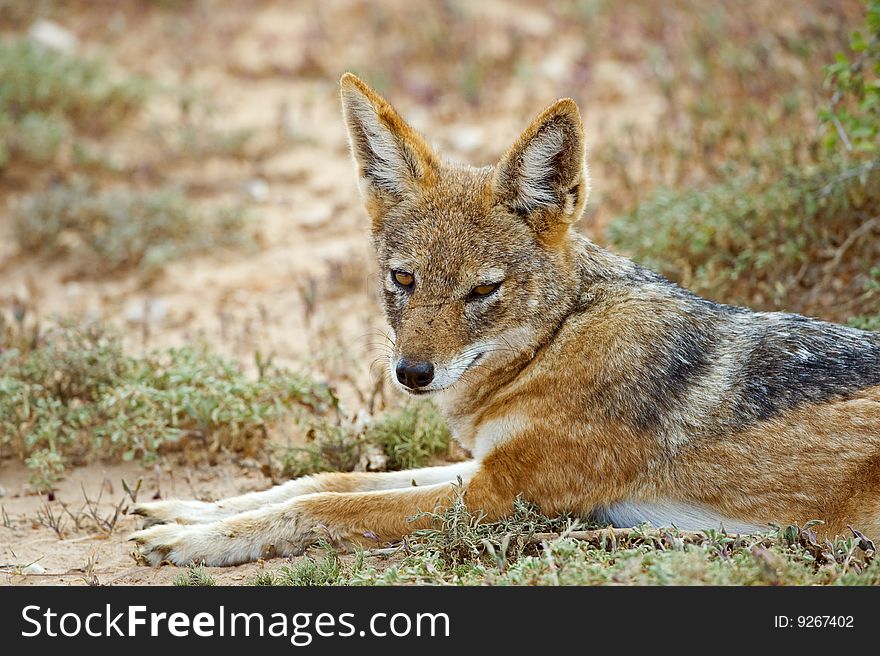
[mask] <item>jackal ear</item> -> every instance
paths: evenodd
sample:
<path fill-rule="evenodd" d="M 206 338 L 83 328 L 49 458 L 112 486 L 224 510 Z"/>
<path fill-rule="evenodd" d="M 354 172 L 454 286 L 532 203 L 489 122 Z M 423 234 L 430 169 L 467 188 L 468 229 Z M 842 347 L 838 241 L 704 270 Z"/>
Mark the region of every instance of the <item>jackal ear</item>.
<path fill-rule="evenodd" d="M 407 193 L 417 189 L 419 185 L 432 183 L 435 178 L 438 161 L 436 156 L 421 136 L 404 121 L 392 106 L 356 76 L 347 72 L 341 79 L 341 91 L 342 105 L 352 153 L 358 168 L 360 189 L 370 210 L 371 200 L 389 204 L 398 201 Z"/>
<path fill-rule="evenodd" d="M 582 122 L 576 103 L 570 99 L 562 99 L 553 104 L 538 116 L 504 155 L 494 171 L 493 188 L 496 200 L 522 216 L 541 234 L 548 232 L 559 235 L 580 217 L 589 193 L 589 180 L 585 157 L 585 148 Z"/>

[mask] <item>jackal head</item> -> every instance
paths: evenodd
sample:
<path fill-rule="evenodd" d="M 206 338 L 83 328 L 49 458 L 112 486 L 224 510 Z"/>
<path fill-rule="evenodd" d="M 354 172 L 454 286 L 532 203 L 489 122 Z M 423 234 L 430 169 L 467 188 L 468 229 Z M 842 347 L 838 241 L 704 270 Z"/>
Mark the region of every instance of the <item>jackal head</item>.
<path fill-rule="evenodd" d="M 416 395 L 482 381 L 538 348 L 570 310 L 578 292 L 572 225 L 582 213 L 589 190 L 582 125 L 577 106 L 571 99 L 559 100 L 540 114 L 495 165 L 478 168 L 443 161 L 386 101 L 351 73 L 341 79 L 342 103 L 361 193 L 372 223 L 372 233 L 380 266 L 385 309 L 393 334 L 394 347 L 390 357 L 391 377 L 400 388 Z"/>

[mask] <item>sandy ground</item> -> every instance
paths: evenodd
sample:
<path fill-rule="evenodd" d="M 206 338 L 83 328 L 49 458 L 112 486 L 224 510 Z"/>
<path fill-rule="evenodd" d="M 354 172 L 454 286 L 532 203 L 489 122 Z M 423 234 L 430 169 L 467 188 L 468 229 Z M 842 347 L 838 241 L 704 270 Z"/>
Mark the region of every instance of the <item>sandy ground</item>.
<path fill-rule="evenodd" d="M 4 510 L 3 525 L 0 529 L 0 585 L 111 585 L 116 584 L 167 585 L 172 583 L 181 568 L 169 566 L 154 569 L 138 565 L 131 555 L 132 545 L 126 541 L 127 535 L 138 528 L 139 522 L 123 513 L 132 503 L 122 483 L 123 479 L 133 489 L 142 480 L 137 498 L 141 500 L 174 496 L 210 499 L 266 488 L 268 482 L 258 469 L 229 463 L 212 467 L 155 467 L 147 469 L 138 464 L 111 465 L 105 466 L 97 464 L 73 469 L 56 490 L 52 501 L 32 493 L 27 483 L 27 471 L 19 465 L 7 462 L 0 466 L 0 476 L 5 494 L 0 501 Z M 218 584 L 241 585 L 262 566 L 262 562 L 234 568 L 207 568 Z"/>
<path fill-rule="evenodd" d="M 313 0 L 306 2 L 225 2 L 97 4 L 75 3 L 54 18 L 79 38 L 83 52 L 105 56 L 117 70 L 145 74 L 169 88 L 198 88 L 215 107 L 215 128 L 254 130 L 253 147 L 246 157 L 207 157 L 196 161 L 169 161 L 149 137 L 180 112 L 162 93 L 155 96 L 129 136 L 106 154 L 134 173 L 131 180 L 175 182 L 206 203 L 243 203 L 256 223 L 261 245 L 253 251 L 222 253 L 170 264 L 159 279 L 146 283 L 135 273 L 102 278 L 72 275 L 70 264 L 18 252 L 8 234 L 7 210 L 0 206 L 0 303 L 4 308 L 16 298 L 39 316 L 70 315 L 99 318 L 124 328 L 131 350 L 181 344 L 201 338 L 249 367 L 255 351 L 274 354 L 276 363 L 301 368 L 339 383 L 350 411 L 357 411 L 357 388 L 371 384 L 371 366 L 384 324 L 376 301 L 367 222 L 358 197 L 337 97 L 339 76 L 349 68 L 381 80 L 384 73 L 397 75 L 384 91 L 405 116 L 450 157 L 481 165 L 496 159 L 543 107 L 562 95 L 573 95 L 581 105 L 592 150 L 642 130 L 656 130 L 665 99 L 645 72 L 639 34 L 617 23 L 612 34 L 587 34 L 558 13 L 538 10 L 535 3 L 474 2 L 464 23 L 456 13 L 439 42 L 415 3 Z M 96 464 L 71 470 L 51 502 L 30 492 L 25 466 L 13 461 L 0 462 L 0 500 L 5 518 L 0 529 L 0 584 L 170 584 L 178 569 L 137 567 L 125 538 L 138 522 L 122 514 L 112 530 L 101 529 L 82 504 L 100 498 L 97 515 L 106 516 L 128 498 L 121 483 L 144 479 L 139 498 L 182 496 L 209 499 L 266 487 L 271 483 L 252 463 L 232 462 L 190 469 L 168 456 L 156 467 Z M 469 103 L 468 71 L 459 71 L 453 47 L 463 39 L 475 43 L 485 67 L 477 83 L 485 99 Z M 593 197 L 583 230 L 598 236 L 607 218 L 608 168 L 593 166 Z M 210 570 L 219 583 L 242 584 L 262 564 Z M 31 187 L 29 179 L 6 180 L 3 193 L 10 206 Z M 533 62 L 527 82 L 506 63 L 514 59 Z M 46 507 L 66 521 L 59 534 L 45 525 Z M 437 49 L 401 47 L 417 36 Z M 35 563 L 40 574 L 21 574 L 22 567 Z"/>

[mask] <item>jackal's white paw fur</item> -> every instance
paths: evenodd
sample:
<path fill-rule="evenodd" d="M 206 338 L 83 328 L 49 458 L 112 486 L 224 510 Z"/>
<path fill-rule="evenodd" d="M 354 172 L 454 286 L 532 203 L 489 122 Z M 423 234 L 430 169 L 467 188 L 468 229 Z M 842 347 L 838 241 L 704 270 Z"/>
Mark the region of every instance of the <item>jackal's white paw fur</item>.
<path fill-rule="evenodd" d="M 217 521 L 233 514 L 219 508 L 217 504 L 193 500 L 189 501 L 172 499 L 166 500 L 138 503 L 130 510 L 130 514 L 144 517 L 144 528 L 157 524 L 173 523 L 188 524 L 208 523 Z"/>
<path fill-rule="evenodd" d="M 139 558 L 154 566 L 167 562 L 177 565 L 184 566 L 196 562 L 202 562 L 199 553 L 198 545 L 200 541 L 198 535 L 189 530 L 200 525 L 184 525 L 172 523 L 170 524 L 156 524 L 132 534 L 129 539 L 137 544 Z"/>
<path fill-rule="evenodd" d="M 166 562 L 182 566 L 197 563 L 213 566 L 225 566 L 254 561 L 263 558 L 300 554 L 322 536 L 342 544 L 345 532 L 331 530 L 299 503 L 270 506 L 259 510 L 241 513 L 229 518 L 211 523 L 185 524 L 176 523 L 156 524 L 132 534 L 129 539 L 137 544 L 140 558 L 154 566 Z M 321 527 L 319 534 L 312 530 L 317 526 Z"/>
<path fill-rule="evenodd" d="M 281 555 L 272 545 L 265 545 L 259 534 L 237 535 L 221 522 L 216 522 L 211 524 L 159 524 L 133 533 L 128 539 L 137 543 L 138 553 L 137 557 L 156 567 L 165 562 L 180 566 L 187 566 L 191 564 L 203 564 L 209 566 L 226 566 Z M 293 551 L 286 549 L 285 554 Z"/>

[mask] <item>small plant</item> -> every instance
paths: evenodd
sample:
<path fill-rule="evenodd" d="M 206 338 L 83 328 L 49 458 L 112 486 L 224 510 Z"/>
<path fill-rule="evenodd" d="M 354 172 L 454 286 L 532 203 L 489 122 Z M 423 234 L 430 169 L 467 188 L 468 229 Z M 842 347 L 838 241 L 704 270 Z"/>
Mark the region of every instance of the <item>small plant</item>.
<path fill-rule="evenodd" d="M 317 546 L 324 554 L 317 559 L 309 555 L 305 556 L 301 562 L 287 566 L 282 567 L 276 575 L 277 584 L 295 586 L 323 586 L 337 584 L 340 580 L 340 562 L 338 554 L 329 543 L 322 541 Z"/>
<path fill-rule="evenodd" d="M 83 274 L 98 275 L 129 268 L 137 268 L 146 273 L 156 273 L 169 261 L 222 248 L 252 245 L 253 241 L 246 233 L 246 220 L 241 209 L 225 209 L 208 212 L 193 207 L 180 190 L 172 189 L 143 193 L 121 188 L 98 191 L 87 181 L 80 179 L 23 198 L 13 215 L 13 235 L 22 251 L 50 256 L 71 255 Z"/>
<path fill-rule="evenodd" d="M 103 498 L 104 491 L 107 485 L 106 479 L 99 492 L 97 499 L 93 500 L 87 494 L 84 486 L 81 486 L 84 502 L 80 514 L 89 520 L 97 530 L 108 535 L 112 534 L 116 527 L 118 520 L 127 513 L 128 509 L 127 501 L 126 497 L 122 497 L 110 513 L 103 515 L 100 510 L 100 506 Z M 77 523 L 79 526 L 79 521 L 77 518 Z"/>
<path fill-rule="evenodd" d="M 0 170 L 14 158 L 37 164 L 52 163 L 66 145 L 72 153 L 76 141 L 83 135 L 99 135 L 117 126 L 139 109 L 146 97 L 147 88 L 143 81 L 133 77 L 116 81 L 100 62 L 61 55 L 24 40 L 0 41 Z"/>
<path fill-rule="evenodd" d="M 25 463 L 31 471 L 30 482 L 35 491 L 40 494 L 52 491 L 59 480 L 63 477 L 64 469 L 64 459 L 61 454 L 49 448 L 42 448 L 34 451 L 25 459 Z M 47 434 L 52 429 L 47 427 Z"/>
<path fill-rule="evenodd" d="M 481 516 L 475 514 L 467 508 L 461 487 L 451 505 L 439 512 L 428 512 L 418 516 L 431 519 L 432 528 L 416 530 L 409 544 L 435 554 L 446 566 L 480 563 L 486 557 L 490 557 L 490 561 L 502 567 L 506 559 L 519 557 L 534 545 L 530 538 L 539 533 L 553 533 L 573 530 L 581 525 L 581 521 L 569 514 L 553 518 L 546 517 L 533 505 L 518 497 L 514 504 L 514 514 L 500 521 L 493 523 L 484 523 Z"/>
<path fill-rule="evenodd" d="M 284 477 L 293 478 L 315 473 L 334 471 L 353 471 L 359 464 L 364 451 L 364 441 L 352 424 L 339 425 L 323 417 L 310 417 L 305 420 L 308 426 L 305 432 L 307 442 L 306 446 L 287 447 L 282 450 L 281 458 L 281 472 Z"/>
<path fill-rule="evenodd" d="M 251 452 L 265 443 L 267 428 L 299 409 L 320 415 L 331 402 L 326 388 L 288 370 L 271 368 L 257 381 L 245 375 L 239 367 L 203 346 L 170 349 L 135 357 L 124 353 L 119 335 L 97 324 L 61 323 L 35 336 L 21 328 L 8 324 L 0 314 L 0 454 L 13 453 L 25 460 L 33 471 L 32 483 L 40 490 L 51 489 L 69 460 L 84 461 L 96 456 L 108 459 L 154 459 L 159 449 L 191 440 L 209 452 L 224 449 Z"/>
<path fill-rule="evenodd" d="M 185 570 L 180 572 L 175 578 L 173 582 L 173 586 L 184 587 L 196 587 L 215 586 L 217 581 L 208 573 L 203 565 L 192 564 Z"/>
<path fill-rule="evenodd" d="M 327 471 L 351 471 L 361 466 L 370 453 L 382 455 L 384 463 L 381 468 L 392 470 L 423 467 L 434 457 L 448 453 L 451 437 L 445 422 L 431 403 L 409 403 L 388 411 L 363 425 L 345 421 L 335 423 L 324 417 L 308 417 L 306 431 L 307 445 L 283 448 L 280 456 L 282 473 L 286 478 Z"/>
<path fill-rule="evenodd" d="M 278 585 L 276 574 L 268 570 L 260 570 L 247 581 L 249 585 L 258 587 Z"/>
<path fill-rule="evenodd" d="M 828 131 L 826 143 L 831 148 L 842 145 L 846 151 L 858 153 L 876 153 L 880 147 L 880 0 L 868 0 L 865 23 L 866 33 L 855 31 L 850 42 L 853 58 L 839 52 L 835 62 L 826 68 L 826 84 L 833 89 L 833 96 L 829 107 L 821 112 L 820 116 L 823 122 L 834 128 Z"/>
<path fill-rule="evenodd" d="M 57 514 L 49 502 L 44 501 L 36 516 L 39 524 L 52 530 L 59 539 L 64 539 L 68 520 L 68 513 L 66 507 L 62 505 L 62 511 Z"/>
<path fill-rule="evenodd" d="M 445 421 L 434 405 L 425 403 L 409 403 L 400 408 L 386 413 L 369 424 L 365 432 L 366 442 L 379 446 L 388 457 L 388 469 L 409 469 L 424 466 L 435 456 L 448 452 L 451 436 Z"/>

